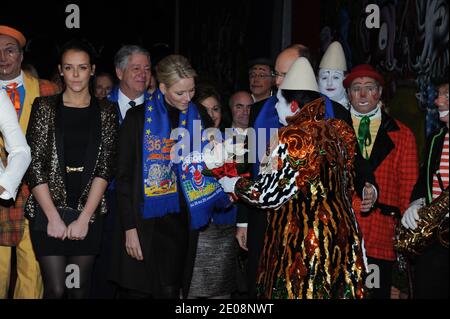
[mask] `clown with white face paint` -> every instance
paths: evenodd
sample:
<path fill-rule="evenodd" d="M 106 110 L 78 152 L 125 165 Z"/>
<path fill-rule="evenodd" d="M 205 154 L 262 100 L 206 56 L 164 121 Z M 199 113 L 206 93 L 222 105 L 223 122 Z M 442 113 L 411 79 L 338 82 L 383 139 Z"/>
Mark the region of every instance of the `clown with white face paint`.
<path fill-rule="evenodd" d="M 320 92 L 336 102 L 339 103 L 348 109 L 348 100 L 343 83 L 345 73 L 347 70 L 344 52 L 340 43 L 336 41 L 331 43 L 324 55 L 319 66 L 318 80 L 318 84 Z"/>
<path fill-rule="evenodd" d="M 326 99 L 320 95 L 313 70 L 307 59 L 301 57 L 294 62 L 279 88 L 276 108 L 280 122 L 284 125 L 271 141 L 270 147 L 260 167 L 260 173 L 255 180 L 236 177 L 224 177 L 218 181 L 226 192 L 233 193 L 249 204 L 266 210 L 267 225 L 263 250 L 260 257 L 257 279 L 258 297 L 265 298 L 315 299 L 330 298 L 364 298 L 365 291 L 363 279 L 365 275 L 364 257 L 362 240 L 351 205 L 351 194 L 354 188 L 352 179 L 356 142 L 352 129 L 342 120 L 334 118 L 326 118 Z M 324 276 L 333 260 L 341 260 L 346 262 L 338 263 L 333 268 L 334 276 Z M 323 235 L 327 239 L 322 241 Z"/>
<path fill-rule="evenodd" d="M 288 118 L 298 113 L 302 106 L 294 98 L 289 104 L 282 93 L 282 90 L 293 91 L 302 91 L 319 93 L 319 89 L 315 80 L 313 69 L 307 59 L 302 57 L 297 59 L 292 67 L 293 71 L 287 73 L 285 79 L 281 85 L 277 93 L 278 102 L 275 107 L 277 111 L 280 123 L 287 127 L 288 123 Z M 319 97 L 317 93 L 317 97 Z"/>
<path fill-rule="evenodd" d="M 344 77 L 344 72 L 340 70 L 336 70 L 324 68 L 319 70 L 319 77 L 318 81 L 319 89 L 321 93 L 326 95 L 334 101 L 339 103 L 348 109 L 348 101 L 346 93 L 344 88 L 342 84 Z"/>
<path fill-rule="evenodd" d="M 292 110 L 289 103 L 286 100 L 282 94 L 281 89 L 277 90 L 277 95 L 278 101 L 275 106 L 276 109 L 279 117 L 279 122 L 284 126 L 288 125 L 286 118 L 294 115 L 295 114 Z"/>

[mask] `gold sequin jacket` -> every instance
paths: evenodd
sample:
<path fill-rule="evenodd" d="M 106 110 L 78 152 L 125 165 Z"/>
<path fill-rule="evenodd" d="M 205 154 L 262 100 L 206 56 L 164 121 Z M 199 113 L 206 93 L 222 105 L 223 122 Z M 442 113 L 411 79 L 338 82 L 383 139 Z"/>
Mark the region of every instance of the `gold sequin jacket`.
<path fill-rule="evenodd" d="M 67 197 L 65 183 L 65 168 L 63 154 L 64 145 L 61 112 L 63 104 L 62 94 L 52 96 L 36 98 L 33 104 L 26 137 L 31 149 L 32 160 L 25 177 L 30 189 L 42 184 L 48 184 L 52 200 L 56 207 L 67 207 L 66 199 Z M 86 147 L 86 156 L 82 178 L 82 192 L 77 207 L 81 211 L 86 203 L 92 182 L 95 177 L 100 177 L 110 182 L 115 172 L 116 152 L 119 124 L 115 105 L 105 100 L 101 100 L 91 97 L 92 114 L 90 118 L 90 128 L 91 132 Z M 38 203 L 34 196 L 30 195 L 25 207 L 25 214 L 27 218 L 34 218 Z M 93 221 L 96 214 L 104 214 L 108 211 L 104 195 L 91 221 Z"/>
<path fill-rule="evenodd" d="M 257 295 L 262 298 L 316 299 L 329 298 L 363 298 L 365 269 L 364 265 L 361 236 L 351 204 L 351 196 L 353 192 L 353 164 L 355 153 L 355 136 L 352 129 L 343 121 L 336 119 L 324 119 L 325 107 L 323 97 L 305 105 L 299 113 L 289 119 L 289 125 L 279 130 L 278 139 L 271 141 L 271 147 L 262 163 L 260 173 L 256 181 L 241 179 L 237 181 L 235 189 L 236 194 L 250 204 L 268 210 L 267 216 L 268 224 L 266 229 L 264 245 L 260 260 L 257 281 Z"/>

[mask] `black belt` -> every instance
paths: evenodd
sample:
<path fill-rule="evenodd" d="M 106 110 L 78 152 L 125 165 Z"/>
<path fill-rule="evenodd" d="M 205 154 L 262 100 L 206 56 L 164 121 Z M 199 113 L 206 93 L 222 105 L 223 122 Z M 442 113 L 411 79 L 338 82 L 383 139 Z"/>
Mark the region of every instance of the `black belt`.
<path fill-rule="evenodd" d="M 380 208 L 380 213 L 383 215 L 391 216 L 396 218 L 400 218 L 402 217 L 401 214 L 400 209 L 397 207 L 380 203 L 378 203 L 374 206 Z"/>

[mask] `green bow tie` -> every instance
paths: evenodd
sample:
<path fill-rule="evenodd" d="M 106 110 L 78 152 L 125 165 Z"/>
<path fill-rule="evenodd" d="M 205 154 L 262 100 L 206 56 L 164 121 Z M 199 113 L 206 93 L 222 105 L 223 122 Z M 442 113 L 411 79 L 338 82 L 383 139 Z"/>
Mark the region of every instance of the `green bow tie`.
<path fill-rule="evenodd" d="M 357 136 L 359 146 L 361 151 L 361 154 L 367 159 L 369 159 L 369 155 L 367 151 L 367 147 L 371 145 L 372 141 L 371 139 L 370 128 L 370 117 L 368 116 L 363 116 L 360 122 L 360 125 L 358 131 L 358 138 Z M 364 155 L 364 151 L 365 149 L 365 153 Z"/>

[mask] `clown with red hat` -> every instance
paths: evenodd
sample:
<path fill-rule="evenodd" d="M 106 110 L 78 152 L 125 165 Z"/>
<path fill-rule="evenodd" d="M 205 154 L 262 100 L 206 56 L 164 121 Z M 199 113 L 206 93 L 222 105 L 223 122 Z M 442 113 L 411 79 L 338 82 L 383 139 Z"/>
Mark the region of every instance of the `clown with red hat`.
<path fill-rule="evenodd" d="M 396 259 L 393 241 L 398 220 L 409 206 L 409 200 L 418 172 L 417 154 L 415 137 L 410 129 L 399 121 L 394 119 L 384 111 L 381 98 L 384 82 L 383 76 L 369 64 L 362 64 L 354 67 L 346 77 L 343 82 L 348 94 L 353 127 L 356 133 L 359 146 L 363 156 L 373 171 L 378 188 L 378 200 L 373 206 L 369 213 L 363 213 L 358 210 L 360 200 L 364 201 L 364 191 L 361 199 L 356 199 L 353 204 L 365 244 L 369 264 L 376 265 L 380 271 L 380 286 L 372 290 L 372 298 L 390 299 L 393 266 Z"/>

